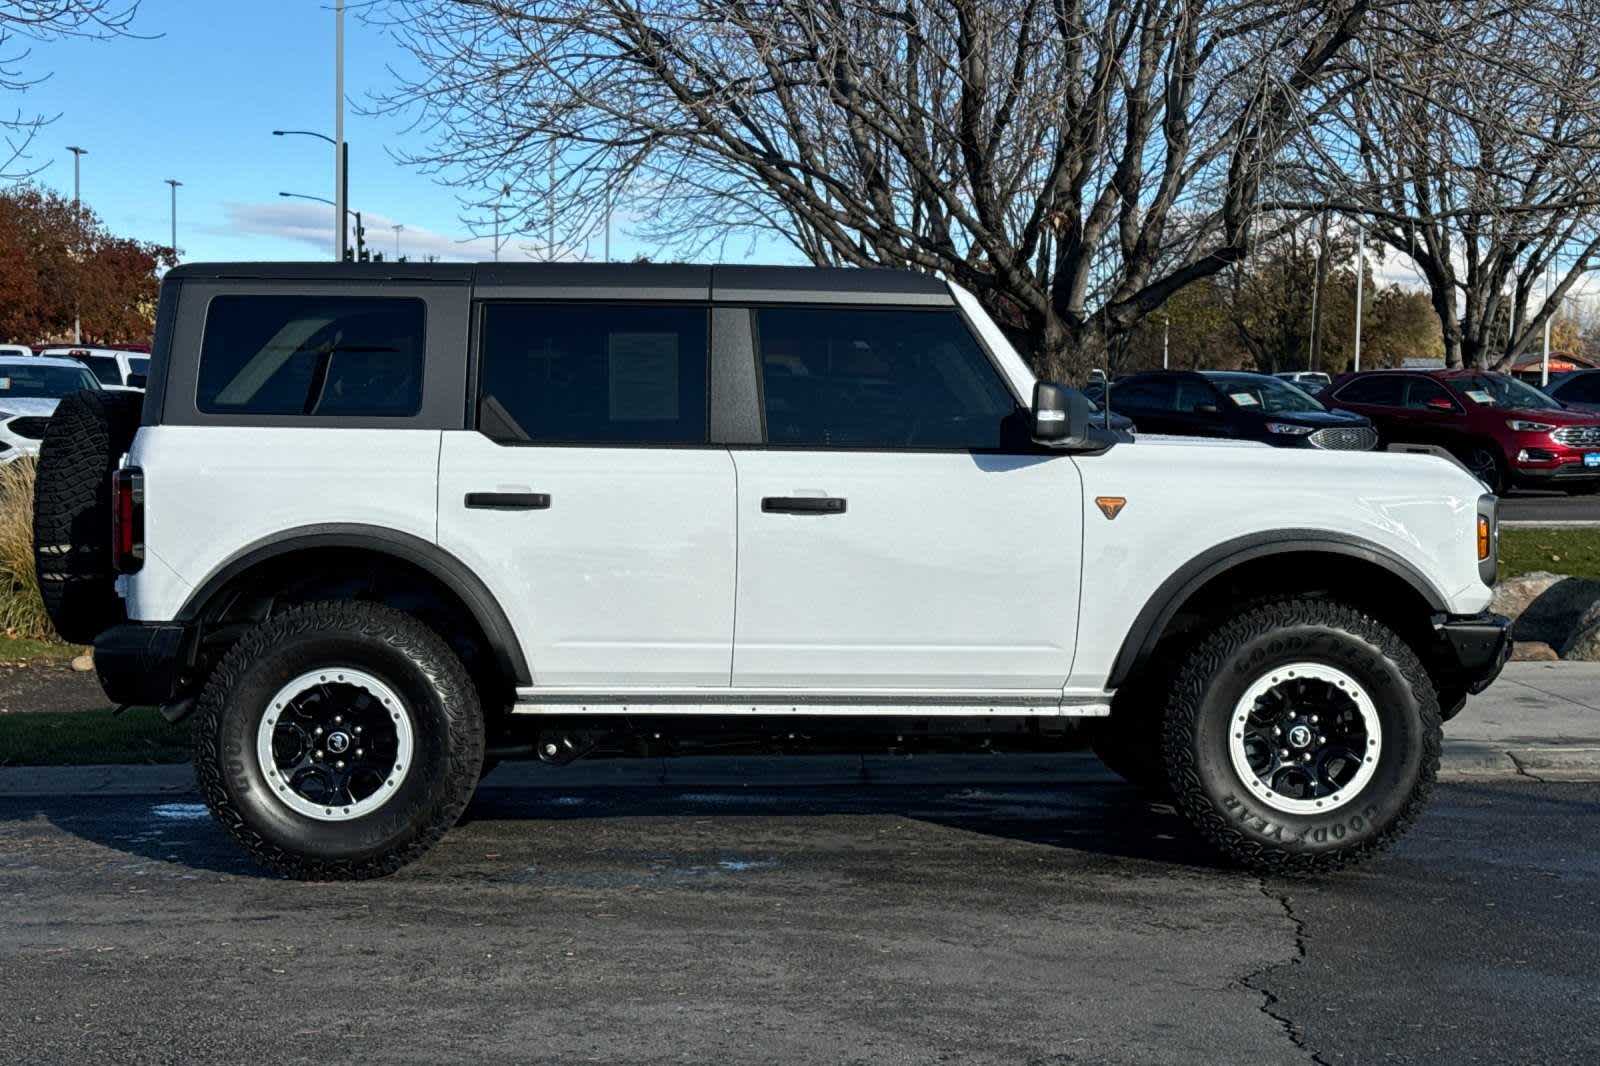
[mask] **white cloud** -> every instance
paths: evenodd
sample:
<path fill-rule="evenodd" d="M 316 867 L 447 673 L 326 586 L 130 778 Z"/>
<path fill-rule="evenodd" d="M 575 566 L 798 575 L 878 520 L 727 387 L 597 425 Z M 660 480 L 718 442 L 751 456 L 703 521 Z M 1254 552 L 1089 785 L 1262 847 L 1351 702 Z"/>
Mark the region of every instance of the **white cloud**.
<path fill-rule="evenodd" d="M 225 203 L 224 210 L 229 230 L 233 233 L 277 238 L 305 244 L 321 258 L 332 250 L 333 207 L 313 202 L 287 199 L 276 202 L 256 203 Z M 465 239 L 406 223 L 398 235 L 400 252 L 413 262 L 431 255 L 442 261 L 488 261 L 495 256 L 492 236 Z M 362 218 L 368 248 L 382 253 L 387 260 L 395 257 L 396 235 L 393 227 L 398 220 L 385 215 L 368 212 Z M 540 258 L 541 248 L 518 239 L 502 239 L 502 258 L 513 259 Z"/>

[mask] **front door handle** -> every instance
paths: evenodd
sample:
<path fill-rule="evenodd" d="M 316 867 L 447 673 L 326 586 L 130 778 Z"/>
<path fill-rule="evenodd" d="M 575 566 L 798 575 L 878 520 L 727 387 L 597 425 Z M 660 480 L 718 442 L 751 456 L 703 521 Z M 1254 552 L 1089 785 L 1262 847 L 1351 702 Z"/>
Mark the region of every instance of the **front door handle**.
<path fill-rule="evenodd" d="M 550 508 L 550 495 L 541 493 L 479 492 L 472 492 L 465 495 L 465 507 L 475 509 L 508 510 L 541 510 Z"/>
<path fill-rule="evenodd" d="M 762 512 L 769 513 L 807 515 L 829 515 L 846 513 L 846 499 L 834 497 L 763 497 L 762 502 Z"/>

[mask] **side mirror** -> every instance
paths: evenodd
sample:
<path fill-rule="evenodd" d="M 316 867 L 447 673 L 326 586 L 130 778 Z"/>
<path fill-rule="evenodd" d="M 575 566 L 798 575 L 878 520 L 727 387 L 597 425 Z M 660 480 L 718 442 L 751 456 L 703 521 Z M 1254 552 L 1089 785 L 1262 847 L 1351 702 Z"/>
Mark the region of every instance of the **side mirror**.
<path fill-rule="evenodd" d="M 147 374 L 130 373 L 127 380 L 127 386 L 131 388 L 141 389 L 145 389 L 147 385 Z"/>
<path fill-rule="evenodd" d="M 1066 449 L 1087 449 L 1100 446 L 1090 433 L 1091 406 L 1088 399 L 1082 393 L 1056 383 L 1037 381 L 1034 387 L 1032 407 L 1032 438 L 1039 443 Z"/>

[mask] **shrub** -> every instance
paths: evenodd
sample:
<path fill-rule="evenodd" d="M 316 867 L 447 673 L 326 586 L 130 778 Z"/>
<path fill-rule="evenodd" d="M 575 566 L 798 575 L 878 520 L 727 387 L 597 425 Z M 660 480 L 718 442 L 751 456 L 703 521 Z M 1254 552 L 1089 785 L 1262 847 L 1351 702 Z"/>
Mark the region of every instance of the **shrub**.
<path fill-rule="evenodd" d="M 0 629 L 10 636 L 51 641 L 57 639 L 41 598 L 34 562 L 33 545 L 33 509 L 36 462 L 30 458 L 22 458 L 0 467 Z"/>

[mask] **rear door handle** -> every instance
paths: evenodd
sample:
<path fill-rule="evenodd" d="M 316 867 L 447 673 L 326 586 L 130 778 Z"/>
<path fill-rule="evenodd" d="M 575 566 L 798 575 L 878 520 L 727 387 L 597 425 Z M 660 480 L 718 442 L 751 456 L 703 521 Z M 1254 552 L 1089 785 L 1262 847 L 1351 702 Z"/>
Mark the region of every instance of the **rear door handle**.
<path fill-rule="evenodd" d="M 542 493 L 475 492 L 465 494 L 465 507 L 475 509 L 508 510 L 541 510 L 550 508 L 550 495 Z"/>
<path fill-rule="evenodd" d="M 762 511 L 766 513 L 809 515 L 822 515 L 841 514 L 846 512 L 846 499 L 834 497 L 763 497 L 762 502 Z"/>

